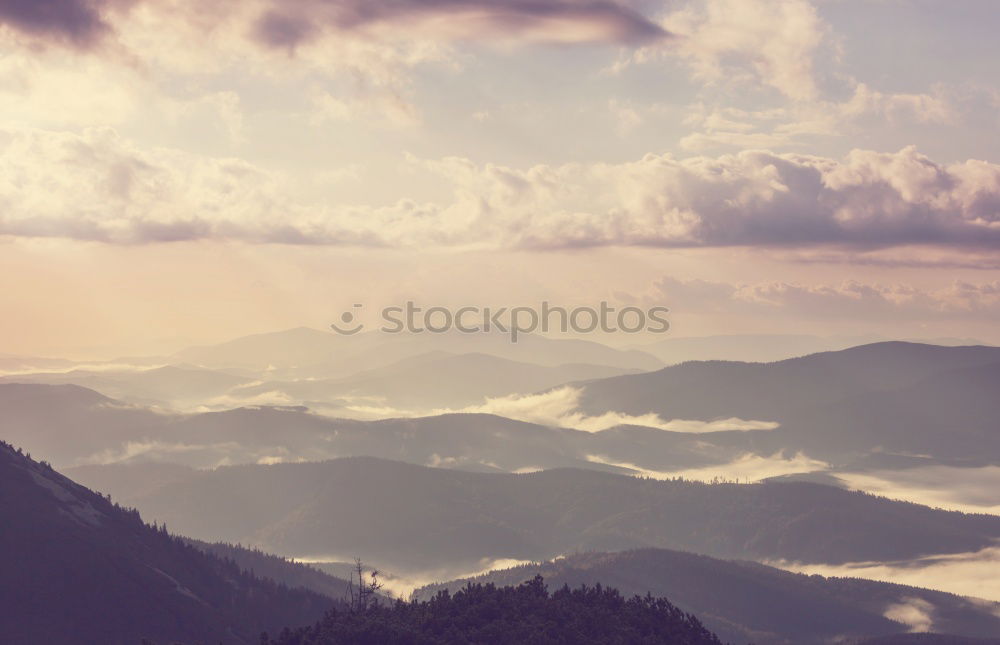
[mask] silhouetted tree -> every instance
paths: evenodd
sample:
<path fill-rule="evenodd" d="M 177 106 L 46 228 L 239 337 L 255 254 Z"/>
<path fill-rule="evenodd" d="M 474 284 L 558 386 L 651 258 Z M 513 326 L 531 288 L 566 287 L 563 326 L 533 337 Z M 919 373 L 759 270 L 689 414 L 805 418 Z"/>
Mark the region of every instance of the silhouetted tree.
<path fill-rule="evenodd" d="M 361 558 L 355 558 L 355 571 L 351 575 L 349 583 L 350 603 L 351 610 L 357 612 L 363 612 L 373 605 L 378 591 L 382 588 L 383 584 L 378 579 L 379 571 L 374 569 L 370 572 L 368 583 L 364 578 L 364 568 Z M 357 575 L 357 588 L 355 591 L 354 582 L 354 576 Z"/>

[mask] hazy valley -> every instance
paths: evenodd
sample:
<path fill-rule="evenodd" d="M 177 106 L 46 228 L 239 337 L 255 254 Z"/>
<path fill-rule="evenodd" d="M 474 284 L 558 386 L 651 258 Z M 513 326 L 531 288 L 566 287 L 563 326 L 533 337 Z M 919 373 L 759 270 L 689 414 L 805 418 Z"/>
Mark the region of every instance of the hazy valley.
<path fill-rule="evenodd" d="M 342 339 L 306 330 L 294 330 L 180 352 L 184 364 L 156 366 L 161 359 L 118 359 L 109 364 L 6 375 L 0 389 L 2 436 L 93 490 L 100 491 L 236 566 L 327 598 L 343 599 L 355 555 L 381 570 L 388 591 L 420 598 L 452 579 L 491 570 L 478 580 L 517 585 L 539 572 L 553 586 L 602 583 L 630 593 L 664 595 L 732 642 L 816 643 L 912 630 L 987 637 L 1000 627 L 1000 590 L 975 572 L 997 566 L 1000 525 L 994 491 L 1000 482 L 1000 448 L 995 431 L 1000 351 L 992 347 L 886 342 L 763 363 L 689 361 L 661 367 L 652 355 L 584 342 L 533 338 L 520 347 L 468 341 L 470 353 L 442 352 L 421 342 L 365 342 L 353 350 L 376 367 L 345 374 Z M 807 577 L 773 568 L 865 577 L 872 580 Z M 826 617 L 799 624 L 791 617 L 802 612 Z M 209 543 L 241 544 L 261 551 L 242 551 Z M 266 552 L 314 565 L 299 568 Z M 282 405 L 258 403 L 260 397 L 281 398 Z M 58 491 L 53 502 L 76 504 Z M 108 522 L 95 514 L 94 531 Z"/>

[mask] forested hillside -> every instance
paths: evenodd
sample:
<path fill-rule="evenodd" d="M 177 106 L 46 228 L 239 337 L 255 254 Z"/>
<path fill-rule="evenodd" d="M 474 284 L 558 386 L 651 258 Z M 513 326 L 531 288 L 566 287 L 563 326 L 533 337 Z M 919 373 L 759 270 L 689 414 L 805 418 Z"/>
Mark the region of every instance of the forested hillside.
<path fill-rule="evenodd" d="M 36 645 L 40 643 L 94 645 L 138 644 L 141 638 L 166 642 L 205 642 L 235 644 L 255 642 L 261 630 L 304 624 L 319 618 L 335 601 L 306 589 L 293 589 L 243 570 L 233 561 L 205 553 L 162 529 L 145 524 L 137 511 L 124 508 L 58 474 L 45 463 L 36 462 L 5 443 L 0 443 L 0 640 L 6 645 Z"/>
<path fill-rule="evenodd" d="M 599 586 L 571 589 L 565 587 L 550 594 L 541 576 L 517 586 L 471 585 L 453 594 L 443 591 L 428 601 L 403 603 L 356 612 L 332 611 L 312 627 L 284 631 L 274 639 L 262 639 L 262 645 L 440 645 L 460 643 L 490 645 L 589 645 L 720 645 L 718 638 L 704 628 L 696 618 L 683 612 L 664 599 L 649 596 L 626 598 L 616 590 Z"/>
<path fill-rule="evenodd" d="M 858 639 L 907 631 L 915 627 L 903 620 L 908 617 L 921 621 L 921 628 L 969 637 L 985 637 L 1000 633 L 1000 604 L 936 591 L 854 578 L 836 578 L 792 573 L 752 562 L 721 560 L 691 553 L 659 549 L 644 549 L 610 553 L 581 553 L 538 564 L 528 564 L 418 589 L 413 596 L 426 600 L 445 588 L 454 592 L 469 584 L 515 585 L 540 574 L 553 586 L 603 583 L 627 595 L 650 593 L 668 598 L 674 605 L 694 614 L 719 637 L 734 643 L 754 643 L 758 645 L 819 645 L 845 639 Z"/>

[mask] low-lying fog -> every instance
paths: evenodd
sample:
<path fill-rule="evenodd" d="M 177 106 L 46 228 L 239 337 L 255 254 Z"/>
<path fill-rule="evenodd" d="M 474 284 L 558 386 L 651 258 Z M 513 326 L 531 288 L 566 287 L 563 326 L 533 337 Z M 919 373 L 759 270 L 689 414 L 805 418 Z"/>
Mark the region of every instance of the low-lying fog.
<path fill-rule="evenodd" d="M 933 556 L 906 562 L 878 562 L 850 563 L 841 565 L 805 564 L 781 561 L 770 561 L 765 564 L 796 572 L 832 576 L 864 578 L 900 584 L 935 589 L 962 595 L 1000 602 L 1000 545 L 969 553 Z"/>
<path fill-rule="evenodd" d="M 1000 514 L 1000 466 L 994 465 L 976 468 L 962 468 L 937 465 L 899 470 L 878 470 L 863 472 L 842 472 L 835 475 L 850 488 L 862 490 L 894 499 L 909 501 L 933 507 L 972 513 Z"/>

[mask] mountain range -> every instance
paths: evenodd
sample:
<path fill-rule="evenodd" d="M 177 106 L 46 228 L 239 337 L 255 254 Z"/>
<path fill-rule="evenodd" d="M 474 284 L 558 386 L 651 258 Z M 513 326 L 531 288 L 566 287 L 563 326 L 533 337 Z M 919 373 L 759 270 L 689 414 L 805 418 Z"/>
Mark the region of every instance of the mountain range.
<path fill-rule="evenodd" d="M 661 352 L 617 350 L 589 342 L 528 337 L 517 349 L 494 338 L 347 338 L 303 328 L 184 351 L 174 356 L 96 366 L 49 361 L 46 370 L 0 378 L 0 436 L 56 463 L 68 475 L 188 537 L 174 536 L 5 445 L 0 459 L 2 544 L 13 557 L 1 587 L 13 589 L 20 578 L 65 576 L 58 593 L 69 598 L 105 574 L 108 596 L 128 610 L 120 617 L 96 620 L 107 632 L 66 636 L 66 642 L 118 642 L 116 638 L 255 640 L 257 630 L 308 624 L 343 597 L 347 582 L 282 556 L 340 562 L 358 555 L 403 577 L 445 579 L 485 570 L 503 562 L 545 561 L 490 576 L 495 582 L 516 584 L 539 572 L 554 584 L 607 584 L 629 593 L 665 595 L 733 641 L 781 644 L 878 637 L 887 643 L 908 642 L 898 629 L 932 629 L 968 638 L 991 636 L 996 606 L 926 589 L 787 573 L 745 560 L 825 565 L 916 562 L 926 556 L 987 551 L 1000 539 L 1000 517 L 950 512 L 845 490 L 844 474 L 915 473 L 939 467 L 961 492 L 966 471 L 977 496 L 987 501 L 990 472 L 999 465 L 1000 348 L 884 342 L 762 363 L 699 361 L 671 365 Z M 58 641 L 99 607 L 81 603 L 50 624 L 14 625 L 18 608 L 51 598 L 51 587 L 28 582 L 1 624 L 20 643 L 36 632 Z M 8 356 L 14 368 L 28 367 L 31 360 Z M 340 418 L 366 411 L 379 419 Z M 47 562 L 31 573 L 24 562 Z"/>
<path fill-rule="evenodd" d="M 323 462 L 222 467 L 209 471 L 188 471 L 154 489 L 137 494 L 129 476 L 142 480 L 142 467 L 117 472 L 117 487 L 104 489 L 180 533 L 203 539 L 251 544 L 273 552 L 310 559 L 347 560 L 360 553 L 396 572 L 449 569 L 471 571 L 495 559 L 542 560 L 577 551 L 658 547 L 680 549 L 719 557 L 825 563 L 902 560 L 933 554 L 974 552 L 992 545 L 1000 536 L 1000 517 L 943 511 L 808 482 L 741 484 L 659 481 L 579 469 L 558 469 L 518 475 L 464 472 L 369 458 L 346 458 Z"/>
<path fill-rule="evenodd" d="M 498 332 L 482 333 L 464 333 L 458 332 L 389 334 L 372 331 L 344 337 L 332 332 L 302 327 L 289 330 L 247 336 L 214 345 L 188 348 L 166 358 L 171 363 L 187 363 L 213 369 L 259 371 L 266 370 L 279 378 L 284 375 L 294 375 L 300 378 L 333 378 L 346 376 L 361 369 L 377 369 L 408 358 L 435 352 L 458 354 L 481 353 L 509 360 L 548 366 L 579 364 L 601 365 L 626 369 L 654 369 L 664 364 L 658 359 L 642 350 L 613 348 L 594 341 L 572 338 L 552 338 L 535 334 L 524 334 L 513 344 L 508 334 Z"/>
<path fill-rule="evenodd" d="M 1000 348 L 980 346 L 948 347 L 900 342 L 886 342 L 769 363 L 748 363 L 715 361 L 686 363 L 647 373 L 613 377 L 581 384 L 580 408 L 585 414 L 598 415 L 613 411 L 633 415 L 655 414 L 667 419 L 707 420 L 732 417 L 777 422 L 781 427 L 757 436 L 762 449 L 803 450 L 825 460 L 848 460 L 876 448 L 883 451 L 981 463 L 1000 463 L 1000 436 L 995 432 L 997 412 L 995 393 L 1000 385 Z"/>
<path fill-rule="evenodd" d="M 660 360 L 639 350 L 620 350 L 589 341 L 527 335 L 515 344 L 500 334 L 393 335 L 370 333 L 348 338 L 308 328 L 245 337 L 211 346 L 189 348 L 165 357 L 124 357 L 101 364 L 14 357 L 0 358 L 0 373 L 5 364 L 13 374 L 0 375 L 0 383 L 77 384 L 130 403 L 178 409 L 221 409 L 242 404 L 304 404 L 340 413 L 361 414 L 355 408 L 372 407 L 429 410 L 482 403 L 486 397 L 529 393 L 572 381 L 606 377 L 662 367 Z"/>
<path fill-rule="evenodd" d="M 648 481 L 573 469 L 517 476 L 466 473 L 357 458 L 325 463 L 221 468 L 211 474 L 183 467 L 161 468 L 159 486 L 150 483 L 140 498 L 183 500 L 182 507 L 198 509 L 202 520 L 249 522 L 275 508 L 289 512 L 262 532 L 285 546 L 311 532 L 314 540 L 334 549 L 345 544 L 379 561 L 392 563 L 384 549 L 424 562 L 461 564 L 469 549 L 559 540 L 573 549 L 660 540 L 720 550 L 835 552 L 834 543 L 847 544 L 865 556 L 912 555 L 932 544 L 968 548 L 998 533 L 997 517 L 946 513 L 810 484 L 714 485 Z M 315 623 L 320 631 L 332 629 L 331 616 L 342 616 L 348 583 L 320 571 L 256 549 L 173 536 L 161 524 L 146 525 L 137 513 L 81 486 L 4 443 L 0 453 L 0 624 L 5 643 L 257 642 L 261 631 L 281 636 L 274 642 L 294 642 L 283 628 Z M 794 574 L 752 562 L 724 560 L 688 552 L 646 547 L 609 553 L 589 551 L 420 588 L 413 597 L 426 600 L 444 588 L 456 592 L 472 584 L 516 585 L 542 575 L 550 589 L 596 585 L 630 595 L 664 597 L 729 642 L 765 645 L 817 645 L 830 642 L 994 645 L 988 637 L 1000 631 L 1000 604 L 919 588 L 863 580 Z M 852 527 L 816 521 L 816 516 L 851 517 Z M 934 631 L 914 640 L 905 631 Z M 309 499 L 297 507 L 289 496 Z M 432 603 L 419 611 L 444 609 Z M 342 613 L 322 615 L 332 606 Z"/>
<path fill-rule="evenodd" d="M 752 562 L 722 560 L 691 553 L 660 549 L 643 549 L 609 553 L 580 553 L 539 564 L 528 564 L 468 578 L 426 586 L 413 592 L 416 598 L 429 598 L 443 589 L 455 591 L 470 583 L 518 584 L 540 574 L 551 587 L 605 584 L 627 594 L 665 596 L 680 608 L 698 616 L 706 626 L 726 642 L 765 645 L 819 645 L 834 642 L 849 642 L 919 629 L 972 638 L 984 638 L 1000 634 L 1000 603 L 992 603 L 925 589 L 858 579 L 811 576 L 791 573 Z"/>
<path fill-rule="evenodd" d="M 506 470 L 592 464 L 657 472 L 727 463 L 746 455 L 803 455 L 841 469 L 877 458 L 891 464 L 977 466 L 1000 464 L 1000 437 L 994 430 L 998 409 L 993 393 L 1000 387 L 1000 348 L 980 346 L 948 347 L 899 342 L 885 342 L 769 363 L 691 362 L 642 373 L 622 373 L 636 368 L 580 361 L 546 366 L 484 354 L 435 352 L 410 356 L 387 366 L 358 368 L 351 377 L 254 380 L 205 367 L 164 368 L 132 373 L 138 384 L 122 385 L 121 375 L 70 374 L 21 375 L 0 380 L 0 403 L 8 410 L 9 438 L 64 465 L 131 458 L 138 446 L 174 446 L 169 460 L 203 466 L 221 463 L 225 453 L 231 463 L 264 459 L 319 459 L 342 455 L 371 455 L 423 463 L 454 461 L 469 468 Z M 492 413 L 509 418 L 508 430 L 528 439 L 519 421 L 538 425 L 529 443 L 499 449 L 479 424 L 503 425 L 484 416 L 453 417 L 449 414 Z M 189 404 L 197 390 L 215 395 L 216 416 L 135 403 L 149 399 L 181 397 Z M 29 388 L 12 380 L 69 382 L 75 379 L 105 388 L 104 397 L 65 389 Z M 336 414 L 384 416 L 365 428 Z M 427 450 L 444 435 L 462 445 L 455 449 Z M 590 435 L 545 431 L 549 428 L 588 430 Z M 412 417 L 416 407 L 426 420 L 412 422 L 391 417 Z M 287 430 L 280 434 L 264 431 L 276 422 Z M 245 430 L 235 439 L 229 426 L 235 422 Z M 222 444 L 234 441 L 244 449 L 224 450 Z M 106 394 L 131 390 L 122 400 Z M 448 429 L 462 425 L 462 435 Z"/>

